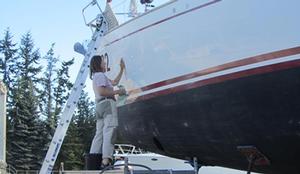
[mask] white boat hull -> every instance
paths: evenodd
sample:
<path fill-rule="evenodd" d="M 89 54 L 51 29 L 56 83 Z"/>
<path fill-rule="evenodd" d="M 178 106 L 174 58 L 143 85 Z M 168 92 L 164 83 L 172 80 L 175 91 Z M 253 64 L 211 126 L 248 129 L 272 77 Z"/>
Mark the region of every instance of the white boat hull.
<path fill-rule="evenodd" d="M 298 78 L 300 71 L 300 23 L 298 23 L 300 2 L 296 0 L 284 1 L 271 1 L 247 0 L 243 1 L 223 0 L 174 0 L 145 14 L 125 23 L 107 33 L 98 44 L 97 50 L 100 55 L 108 54 L 111 71 L 107 74 L 113 78 L 119 71 L 119 59 L 124 58 L 126 66 L 126 76 L 122 78 L 121 83 L 129 92 L 129 96 L 119 103 L 119 117 L 121 133 L 123 140 L 148 150 L 184 159 L 196 156 L 202 165 L 214 165 L 247 170 L 247 160 L 236 148 L 241 145 L 249 145 L 257 147 L 270 158 L 271 165 L 257 167 L 253 171 L 275 173 L 299 173 L 300 169 L 296 165 L 300 155 L 298 146 L 300 142 L 299 134 L 300 128 L 294 124 L 300 121 L 299 116 L 298 98 L 300 86 Z M 281 147 L 286 150 L 283 156 Z"/>

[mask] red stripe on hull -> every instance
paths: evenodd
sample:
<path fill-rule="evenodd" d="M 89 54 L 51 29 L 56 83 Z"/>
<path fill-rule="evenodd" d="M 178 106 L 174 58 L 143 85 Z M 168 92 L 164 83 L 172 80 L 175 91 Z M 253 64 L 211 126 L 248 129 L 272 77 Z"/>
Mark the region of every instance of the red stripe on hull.
<path fill-rule="evenodd" d="M 134 102 L 142 100 L 146 100 L 151 98 L 169 94 L 183 91 L 195 88 L 212 84 L 220 83 L 226 81 L 240 78 L 255 75 L 273 72 L 276 71 L 288 69 L 298 67 L 300 66 L 300 60 L 295 60 L 293 61 L 292 61 L 281 63 L 266 66 L 252 69 L 234 73 L 230 74 L 228 74 L 216 77 L 210 79 L 202 80 L 195 82 L 175 87 L 148 94 L 138 97 Z"/>
<path fill-rule="evenodd" d="M 179 82 L 184 80 L 188 80 L 193 78 L 218 72 L 238 67 L 252 64 L 261 62 L 280 58 L 300 54 L 300 47 L 295 47 L 291 48 L 268 53 L 250 57 L 236 61 L 213 67 L 198 71 L 184 75 L 173 78 L 155 83 L 139 88 L 141 89 L 136 89 L 129 91 L 133 93 L 138 93 L 142 91 L 146 91 L 149 90 L 168 85 Z"/>

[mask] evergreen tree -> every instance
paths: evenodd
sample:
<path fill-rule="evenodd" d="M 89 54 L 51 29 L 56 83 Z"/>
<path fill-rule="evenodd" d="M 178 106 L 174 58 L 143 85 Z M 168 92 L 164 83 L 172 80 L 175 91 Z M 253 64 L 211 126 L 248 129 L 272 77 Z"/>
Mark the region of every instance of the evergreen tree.
<path fill-rule="evenodd" d="M 61 67 L 57 70 L 56 74 L 56 78 L 53 80 L 57 83 L 54 86 L 54 94 L 53 98 L 54 102 L 54 111 L 53 115 L 54 121 L 56 124 L 58 121 L 64 105 L 69 96 L 70 92 L 69 92 L 73 85 L 70 81 L 70 79 L 69 70 L 70 66 L 74 64 L 74 59 L 72 59 L 68 61 L 63 61 Z M 55 164 L 54 168 L 58 170 L 60 163 L 60 161 L 64 161 L 64 157 L 63 153 L 67 153 L 63 149 L 65 145 L 66 140 L 65 139 Z M 70 126 L 67 133 L 68 135 L 71 129 L 72 131 L 72 123 L 70 123 Z"/>
<path fill-rule="evenodd" d="M 69 70 L 70 66 L 74 64 L 74 59 L 63 62 L 60 68 L 56 70 L 57 57 L 54 56 L 54 45 L 53 43 L 45 56 L 47 62 L 47 66 L 41 79 L 40 74 L 42 67 L 38 65 L 40 58 L 39 50 L 34 48 L 34 43 L 29 32 L 23 35 L 19 49 L 15 48 L 16 44 L 12 40 L 12 36 L 7 28 L 5 36 L 0 42 L 0 59 L 1 57 L 0 68 L 4 82 L 8 85 L 9 93 L 8 118 L 8 154 L 7 158 L 8 162 L 20 170 L 39 170 L 44 158 L 53 134 L 61 112 L 69 96 L 70 90 L 73 86 L 70 81 Z M 58 162 L 65 162 L 65 169 L 82 169 L 84 165 L 83 154 L 89 151 L 90 146 L 95 130 L 95 123 L 93 111 L 93 104 L 88 97 L 87 93 L 83 92 L 78 103 L 78 107 L 75 112 L 57 161 Z"/>
<path fill-rule="evenodd" d="M 46 154 L 53 135 L 55 130 L 56 123 L 54 117 L 54 101 L 53 97 L 54 93 L 53 91 L 54 89 L 54 85 L 55 81 L 54 80 L 56 69 L 56 64 L 58 60 L 58 58 L 54 57 L 54 46 L 55 44 L 53 43 L 44 58 L 47 62 L 46 70 L 44 72 L 42 80 L 41 79 L 42 84 L 42 88 L 41 92 L 39 106 L 40 104 L 40 110 L 42 114 L 42 116 L 45 120 L 42 122 L 40 122 L 40 126 L 42 130 L 41 132 L 42 138 L 43 136 L 40 146 L 40 155 L 38 156 L 43 157 L 38 161 L 42 161 Z"/>
<path fill-rule="evenodd" d="M 19 76 L 24 77 L 25 83 L 28 82 L 32 81 L 34 85 L 35 90 L 39 91 L 38 90 L 36 86 L 40 79 L 38 75 L 41 71 L 42 67 L 38 66 L 40 58 L 40 54 L 38 49 L 34 49 L 34 42 L 33 40 L 30 32 L 28 32 L 23 36 L 22 36 L 19 56 L 20 56 L 21 59 L 18 65 L 18 70 L 19 70 L 17 74 Z"/>
<path fill-rule="evenodd" d="M 47 62 L 47 66 L 45 72 L 44 71 L 44 76 L 42 79 L 42 87 L 43 91 L 41 93 L 41 107 L 40 107 L 43 117 L 50 120 L 52 130 L 51 131 L 53 134 L 53 130 L 56 123 L 53 122 L 53 114 L 54 110 L 53 103 L 54 85 L 55 81 L 54 81 L 56 69 L 56 64 L 58 60 L 58 58 L 54 57 L 54 44 L 52 44 L 51 47 L 44 58 Z"/>
<path fill-rule="evenodd" d="M 2 73 L 2 78 L 4 83 L 5 83 L 7 90 L 7 131 L 7 140 L 8 138 L 7 145 L 7 159 L 8 161 L 12 161 L 11 147 L 12 133 L 11 135 L 10 131 L 12 128 L 13 119 L 12 118 L 12 91 L 15 82 L 14 77 L 17 61 L 17 57 L 16 55 L 17 51 L 16 47 L 16 43 L 13 43 L 12 39 L 13 37 L 8 28 L 5 32 L 4 37 L 0 42 L 0 56 L 1 54 L 0 58 L 0 73 Z"/>
<path fill-rule="evenodd" d="M 82 91 L 80 98 L 77 105 L 77 108 L 73 116 L 72 122 L 71 122 L 68 130 L 67 135 L 62 146 L 57 163 L 64 162 L 65 169 L 72 170 L 84 169 L 84 157 L 83 159 L 85 153 L 89 153 L 91 141 L 95 133 L 95 126 L 94 111 L 93 102 L 91 102 L 86 92 Z"/>
<path fill-rule="evenodd" d="M 78 135 L 79 131 L 76 125 L 76 123 L 73 118 L 72 120 L 73 120 L 70 124 L 68 129 L 67 134 L 63 143 L 57 160 L 57 164 L 61 162 L 63 162 L 66 170 L 79 170 L 83 168 L 82 159 L 81 161 L 82 157 L 81 149 L 83 149 L 83 145 L 81 144 L 80 139 Z"/>
<path fill-rule="evenodd" d="M 89 153 L 91 142 L 94 136 L 95 132 L 95 124 L 96 124 L 94 112 L 94 102 L 91 102 L 89 97 L 88 96 L 87 92 L 82 91 L 77 107 L 74 118 L 78 129 L 78 135 L 83 146 L 82 153 Z"/>
<path fill-rule="evenodd" d="M 15 72 L 16 61 L 16 57 L 15 57 L 17 52 L 16 45 L 16 43 L 13 43 L 12 39 L 13 37 L 11 33 L 10 32 L 9 28 L 5 31 L 5 35 L 3 39 L 1 40 L 0 41 L 0 52 L 3 56 L 0 57 L 0 71 L 3 75 L 2 79 L 8 89 L 8 92 L 10 92 L 12 88 L 12 80 L 13 80 L 12 76 Z"/>
<path fill-rule="evenodd" d="M 16 89 L 13 89 L 13 100 L 14 106 L 12 107 L 13 115 L 13 126 L 11 131 L 13 140 L 11 151 L 13 158 L 10 162 L 15 165 L 17 169 L 27 170 L 28 169 L 34 170 L 40 168 L 41 161 L 39 161 L 40 158 L 37 153 L 41 141 L 41 137 L 38 132 L 41 128 L 39 123 L 38 102 L 37 96 L 39 91 L 37 87 L 39 81 L 38 74 L 41 70 L 41 67 L 37 65 L 40 58 L 39 50 L 34 50 L 34 43 L 29 32 L 22 37 L 19 51 L 18 77 Z"/>
<path fill-rule="evenodd" d="M 38 139 L 38 133 L 35 129 L 35 123 L 36 119 L 30 115 L 36 114 L 35 97 L 33 94 L 33 88 L 32 83 L 24 80 L 24 78 L 20 78 L 17 83 L 19 88 L 13 91 L 15 95 L 13 99 L 15 104 L 12 110 L 13 116 L 14 114 L 13 129 L 9 131 L 11 131 L 13 139 L 12 144 L 11 153 L 13 157 L 12 161 L 9 161 L 9 163 L 14 165 L 17 169 L 22 170 L 28 170 L 34 168 L 33 162 L 35 158 L 34 147 L 33 149 L 34 144 Z M 26 85 L 30 83 L 30 86 Z"/>
<path fill-rule="evenodd" d="M 54 88 L 54 100 L 55 104 L 54 111 L 54 119 L 56 123 L 59 118 L 59 115 L 62 111 L 64 105 L 69 96 L 70 92 L 69 92 L 73 85 L 70 81 L 70 79 L 69 70 L 70 66 L 74 64 L 74 58 L 69 61 L 63 61 L 61 67 L 57 72 L 57 76 L 55 79 L 56 83 L 57 82 Z"/>
<path fill-rule="evenodd" d="M 12 158 L 8 158 L 8 164 L 10 164 L 16 167 L 17 169 L 22 170 L 29 170 L 30 168 L 29 164 L 31 159 L 31 158 L 26 155 L 32 152 L 31 151 L 27 144 L 26 138 L 30 135 L 28 128 L 28 127 L 25 122 L 27 122 L 26 117 L 19 111 L 20 107 L 19 103 L 16 103 L 12 113 L 19 116 L 14 119 L 13 125 L 13 129 L 9 130 L 12 135 L 13 139 L 9 140 L 10 142 L 11 140 L 11 149 L 10 153 Z"/>

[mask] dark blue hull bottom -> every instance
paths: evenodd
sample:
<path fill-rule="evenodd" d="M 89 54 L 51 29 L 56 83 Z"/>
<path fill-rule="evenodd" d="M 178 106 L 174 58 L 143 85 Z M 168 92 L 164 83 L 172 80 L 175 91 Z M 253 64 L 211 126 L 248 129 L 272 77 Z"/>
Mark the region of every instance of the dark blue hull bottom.
<path fill-rule="evenodd" d="M 198 157 L 199 163 L 203 165 L 221 166 L 244 170 L 247 170 L 248 161 L 237 149 L 238 146 L 245 146 L 250 145 L 254 146 L 268 158 L 271 164 L 266 166 L 254 166 L 253 171 L 268 173 L 300 173 L 300 67 L 295 67 L 289 69 L 281 70 L 234 79 L 169 94 L 156 97 L 126 105 L 119 108 L 119 137 L 121 142 L 133 144 L 146 150 L 163 154 L 183 159 L 187 159 L 193 157 Z"/>

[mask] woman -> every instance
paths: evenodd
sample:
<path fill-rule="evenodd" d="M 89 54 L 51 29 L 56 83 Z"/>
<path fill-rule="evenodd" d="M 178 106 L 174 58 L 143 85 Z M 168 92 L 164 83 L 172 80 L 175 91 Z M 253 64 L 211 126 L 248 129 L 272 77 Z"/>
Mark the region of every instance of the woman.
<path fill-rule="evenodd" d="M 120 71 L 115 80 L 109 80 L 105 74 L 107 70 L 106 63 L 103 56 L 96 55 L 92 57 L 90 64 L 90 77 L 93 82 L 93 88 L 95 96 L 96 106 L 96 117 L 97 121 L 96 126 L 96 132 L 91 146 L 90 153 L 93 154 L 102 154 L 102 168 L 112 164 L 112 157 L 114 148 L 113 135 L 115 134 L 115 130 L 118 125 L 117 110 L 116 106 L 115 95 L 123 95 L 127 93 L 124 89 L 114 90 L 113 87 L 118 84 L 122 76 L 125 66 L 123 59 L 121 59 L 120 64 Z"/>

